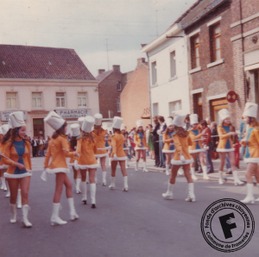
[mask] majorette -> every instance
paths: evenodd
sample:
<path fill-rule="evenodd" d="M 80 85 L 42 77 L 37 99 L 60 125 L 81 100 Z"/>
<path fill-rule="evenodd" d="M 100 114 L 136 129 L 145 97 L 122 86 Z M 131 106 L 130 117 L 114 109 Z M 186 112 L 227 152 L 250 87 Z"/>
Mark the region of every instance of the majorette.
<path fill-rule="evenodd" d="M 206 150 L 204 148 L 202 144 L 202 135 L 198 119 L 198 115 L 196 114 L 190 114 L 190 122 L 191 128 L 189 131 L 189 135 L 192 141 L 192 145 L 189 147 L 189 151 L 192 156 L 192 157 L 195 161 L 198 157 L 199 158 L 203 174 L 203 178 L 205 179 L 209 179 L 208 175 L 207 174 L 207 168 L 205 160 L 206 159 L 202 156 L 204 155 Z M 194 161 L 191 165 L 191 172 L 193 180 L 197 180 L 197 178 L 195 174 L 195 163 Z"/>
<path fill-rule="evenodd" d="M 105 186 L 106 186 L 107 182 L 106 183 L 107 172 L 106 161 L 106 157 L 108 157 L 108 154 L 107 149 L 105 145 L 105 141 L 107 132 L 107 130 L 103 129 L 102 126 L 102 122 L 103 118 L 102 114 L 98 113 L 94 115 L 94 129 L 92 133 L 92 134 L 94 138 L 97 150 L 96 151 L 96 155 L 95 153 L 96 158 L 99 158 L 102 172 L 102 185 Z"/>
<path fill-rule="evenodd" d="M 143 161 L 143 170 L 144 172 L 148 172 L 146 164 L 146 153 L 147 145 L 143 122 L 140 120 L 139 119 L 136 123 L 136 131 L 134 135 L 134 142 L 136 146 L 135 145 L 136 156 L 135 171 L 138 171 L 138 166 L 140 158 L 142 155 Z"/>
<path fill-rule="evenodd" d="M 173 140 L 173 137 L 175 133 L 174 128 L 173 120 L 172 118 L 168 118 L 166 121 L 167 127 L 165 131 L 165 133 L 163 133 L 163 143 L 164 143 L 162 151 L 165 154 L 166 158 L 166 175 L 170 175 L 170 169 L 171 161 L 174 151 L 175 153 L 175 148 Z"/>
<path fill-rule="evenodd" d="M 173 186 L 176 181 L 177 172 L 182 165 L 184 172 L 184 174 L 187 180 L 188 184 L 188 195 L 185 200 L 189 202 L 193 202 L 197 200 L 196 199 L 194 193 L 194 186 L 192 178 L 190 172 L 190 165 L 193 161 L 193 160 L 188 150 L 189 147 L 192 143 L 191 139 L 188 132 L 184 128 L 184 122 L 186 115 L 176 114 L 173 120 L 174 130 L 175 128 L 175 133 L 173 137 L 175 147 L 175 151 L 173 159 L 171 161 L 172 167 L 171 172 L 171 176 L 168 182 L 167 192 L 162 194 L 164 199 L 173 199 Z"/>
<path fill-rule="evenodd" d="M 48 147 L 44 163 L 44 168 L 46 172 L 56 175 L 56 183 L 54 195 L 53 200 L 53 205 L 51 219 L 51 225 L 63 225 L 67 223 L 59 217 L 61 195 L 62 191 L 60 189 L 64 185 L 66 188 L 66 194 L 69 206 L 70 212 L 70 220 L 73 221 L 78 219 L 79 217 L 75 210 L 72 189 L 72 184 L 67 175 L 69 171 L 66 160 L 66 156 L 67 157 L 77 156 L 76 152 L 70 152 L 69 144 L 67 138 L 66 134 L 67 124 L 65 120 L 54 111 L 50 111 L 48 115 L 43 119 L 47 124 L 55 130 L 48 144 Z"/>
<path fill-rule="evenodd" d="M 73 174 L 75 185 L 76 193 L 79 194 L 81 193 L 80 184 L 81 186 L 81 176 L 77 163 L 78 157 L 73 156 L 73 157 L 70 158 L 69 165 L 71 168 L 73 172 Z M 70 137 L 71 135 L 70 142 L 70 151 L 75 151 L 76 149 L 77 141 L 79 138 L 81 133 L 80 129 L 80 125 L 78 123 L 74 123 L 70 125 L 70 133 L 71 131 Z"/>
<path fill-rule="evenodd" d="M 229 111 L 226 109 L 222 109 L 218 112 L 219 118 L 219 124 L 217 128 L 219 137 L 219 144 L 218 142 L 217 153 L 218 151 L 220 157 L 219 180 L 219 184 L 223 184 L 223 173 L 225 162 L 226 156 L 228 155 L 230 160 L 232 172 L 233 172 L 234 184 L 237 185 L 241 185 L 244 183 L 239 179 L 236 169 L 235 171 L 234 160 L 234 152 L 232 136 L 236 136 L 236 133 L 232 128 Z"/>
<path fill-rule="evenodd" d="M 31 143 L 27 140 L 26 131 L 26 125 L 24 119 L 24 113 L 20 111 L 9 114 L 10 123 L 12 130 L 11 136 L 9 141 L 5 144 L 3 157 L 4 163 L 8 165 L 7 171 L 4 174 L 8 182 L 10 190 L 10 203 L 12 216 L 10 220 L 11 223 L 16 223 L 16 218 L 17 214 L 16 203 L 17 192 L 19 188 L 21 188 L 22 202 L 23 223 L 25 227 L 29 228 L 33 226 L 28 219 L 29 208 L 29 199 L 28 199 L 30 183 L 31 175 Z"/>
<path fill-rule="evenodd" d="M 115 189 L 115 183 L 116 169 L 118 162 L 120 165 L 121 171 L 123 176 L 123 180 L 124 184 L 123 191 L 126 192 L 128 191 L 128 179 L 126 167 L 126 161 L 127 157 L 124 150 L 123 149 L 124 141 L 124 137 L 121 133 L 120 129 L 123 122 L 123 118 L 116 116 L 113 119 L 112 127 L 113 129 L 113 134 L 111 138 L 111 151 L 110 155 L 111 161 L 111 184 L 109 185 L 109 189 Z"/>
<path fill-rule="evenodd" d="M 94 138 L 92 134 L 94 123 L 94 118 L 91 116 L 86 116 L 83 122 L 81 127 L 82 133 L 81 137 L 78 141 L 76 151 L 79 156 L 78 161 L 78 166 L 81 172 L 82 186 L 82 200 L 83 204 L 87 204 L 87 192 L 86 175 L 87 171 L 89 174 L 90 192 L 91 204 L 91 208 L 96 208 L 96 181 L 95 183 L 96 170 L 98 167 L 97 161 L 95 156 L 96 152 L 96 144 Z"/>
<path fill-rule="evenodd" d="M 253 190 L 253 178 L 254 176 L 258 185 L 259 183 L 259 125 L 257 119 L 258 105 L 254 103 L 247 102 L 244 109 L 243 116 L 248 127 L 245 137 L 241 142 L 241 143 L 246 149 L 245 153 L 244 158 L 245 163 L 247 163 L 246 175 L 247 183 L 247 194 L 245 198 L 241 202 L 248 204 L 249 202 L 253 204 L 255 200 Z M 259 200 L 258 197 L 257 201 Z"/>

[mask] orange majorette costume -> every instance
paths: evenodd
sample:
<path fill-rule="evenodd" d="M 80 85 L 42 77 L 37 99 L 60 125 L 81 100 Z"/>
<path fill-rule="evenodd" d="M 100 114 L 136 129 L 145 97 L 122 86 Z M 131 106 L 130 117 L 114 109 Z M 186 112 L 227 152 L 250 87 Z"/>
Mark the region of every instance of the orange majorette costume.
<path fill-rule="evenodd" d="M 226 109 L 222 109 L 218 112 L 219 118 L 219 124 L 217 129 L 219 138 L 219 142 L 216 151 L 220 153 L 229 153 L 227 154 L 234 152 L 233 141 L 231 132 L 231 123 L 229 124 L 223 124 L 226 119 L 230 119 L 230 114 L 228 110 Z M 239 178 L 236 170 L 233 170 L 234 168 L 232 164 L 231 166 L 234 180 L 234 184 L 237 185 L 242 185 L 243 183 Z M 219 174 L 219 184 L 223 184 L 223 170 L 221 171 L 220 169 Z"/>
<path fill-rule="evenodd" d="M 193 160 L 188 150 L 190 145 L 192 144 L 192 142 L 188 133 L 184 128 L 184 121 L 186 117 L 186 115 L 182 115 L 177 114 L 174 116 L 173 123 L 174 127 L 175 125 L 175 133 L 173 137 L 174 144 L 175 148 L 175 152 L 172 161 L 171 159 L 171 164 L 173 165 L 172 169 L 172 173 L 170 178 L 168 182 L 167 192 L 162 194 L 162 195 L 164 199 L 169 200 L 173 199 L 173 186 L 175 182 L 175 178 L 177 173 L 176 174 L 173 172 L 177 172 L 179 168 L 179 166 L 184 166 L 185 172 L 189 171 L 189 167 Z M 187 173 L 186 177 L 188 182 L 188 195 L 186 199 L 185 200 L 189 202 L 194 202 L 195 200 L 194 189 L 194 184 L 191 179 L 188 181 Z"/>
<path fill-rule="evenodd" d="M 31 162 L 31 145 L 29 141 L 27 140 L 23 140 L 16 142 L 12 143 L 10 140 L 5 144 L 3 154 L 8 158 L 3 158 L 3 160 L 4 164 L 8 165 L 7 171 L 4 174 L 6 178 L 21 178 L 25 177 L 30 176 L 32 175 L 31 171 L 32 167 Z M 25 122 L 24 121 L 24 116 L 23 112 L 18 111 L 16 112 L 11 113 L 9 117 L 12 128 L 18 128 L 16 127 L 26 126 Z M 15 162 L 19 162 L 24 164 L 25 168 L 25 170 L 20 170 L 15 166 Z"/>
<path fill-rule="evenodd" d="M 240 142 L 246 147 L 246 150 L 244 156 L 244 161 L 248 164 L 247 167 L 247 175 L 246 173 L 247 181 L 247 193 L 246 197 L 242 200 L 240 201 L 246 204 L 251 203 L 253 204 L 255 201 L 253 189 L 254 185 L 251 182 L 253 176 L 255 176 L 258 184 L 258 177 L 259 154 L 259 125 L 257 120 L 258 105 L 254 103 L 250 102 L 247 102 L 243 113 L 243 117 L 250 120 L 250 123 L 248 128 L 246 132 L 245 139 Z M 259 202 L 259 198 L 255 200 Z"/>
<path fill-rule="evenodd" d="M 98 166 L 96 158 L 95 159 L 95 154 L 97 150 L 95 141 L 89 140 L 89 138 L 85 138 L 82 136 L 78 139 L 77 146 L 77 150 L 76 150 L 79 155 L 78 160 L 78 165 L 79 169 L 93 169 L 98 168 Z M 90 116 L 86 116 L 85 119 L 82 124 L 81 130 L 85 132 L 90 134 L 92 131 L 93 126 L 94 122 L 94 118 Z"/>
<path fill-rule="evenodd" d="M 23 222 L 24 226 L 28 228 L 32 227 L 32 224 L 29 222 L 28 217 L 29 210 L 30 208 L 28 204 L 29 186 L 29 182 L 28 180 L 31 175 L 31 167 L 32 169 L 31 160 L 31 143 L 19 135 L 19 131 L 26 126 L 24 119 L 24 113 L 21 111 L 10 113 L 9 118 L 9 126 L 17 133 L 14 141 L 10 140 L 5 143 L 4 147 L 3 156 L 3 160 L 4 164 L 8 165 L 7 171 L 4 174 L 5 178 L 7 178 L 9 182 L 10 188 L 10 202 L 12 217 L 10 220 L 11 223 L 16 223 L 16 204 L 12 203 L 12 198 L 16 198 L 15 191 L 18 190 L 17 199 L 17 204 L 19 208 L 22 208 L 23 218 Z M 20 169 L 17 165 L 17 163 L 24 165 L 24 168 Z M 14 185 L 12 180 L 19 179 Z M 20 196 L 23 192 L 24 196 L 22 201 Z M 22 185 L 26 185 L 23 188 Z M 28 203 L 24 203 L 25 200 Z"/>
<path fill-rule="evenodd" d="M 85 171 L 89 170 L 93 172 L 95 172 L 95 171 L 98 166 L 97 161 L 95 156 L 96 150 L 96 145 L 93 137 L 91 132 L 92 132 L 93 127 L 94 123 L 94 118 L 90 116 L 86 116 L 82 124 L 82 125 L 81 129 L 83 133 L 79 139 L 78 139 L 76 152 L 79 154 L 78 162 L 78 166 L 81 171 Z M 95 181 L 91 182 L 90 180 L 90 194 L 91 198 L 92 208 L 95 208 L 96 200 L 96 183 Z M 85 205 L 87 202 L 87 185 L 83 178 L 81 187 L 82 189 L 82 201 Z"/>
<path fill-rule="evenodd" d="M 1 189 L 5 191 L 7 191 L 7 187 L 4 175 L 3 174 L 8 167 L 4 162 L 3 157 L 2 158 L 0 154 L 0 164 L 1 180 Z M 3 124 L 5 125 L 0 126 L 0 140 L 1 138 L 0 145 L 0 152 L 1 154 L 4 150 L 4 145 L 6 145 L 2 142 L 3 138 L 5 135 L 9 130 L 9 125 L 7 124 Z M 8 198 L 8 195 L 7 196 Z"/>
<path fill-rule="evenodd" d="M 120 132 L 121 126 L 123 122 L 122 118 L 117 116 L 116 115 L 113 119 L 112 129 L 113 128 L 115 132 L 114 133 L 111 137 L 111 154 L 110 152 L 112 170 L 111 183 L 109 186 L 109 189 L 114 189 L 115 187 L 115 175 L 117 163 L 118 161 L 121 162 L 121 168 L 123 164 L 124 161 L 125 163 L 125 170 L 122 170 L 124 182 L 124 186 L 123 191 L 127 192 L 128 190 L 128 178 L 126 170 L 126 163 L 127 157 L 123 148 L 124 142 L 124 137 Z"/>
<path fill-rule="evenodd" d="M 59 179 L 60 177 L 57 173 L 65 173 L 63 177 L 67 179 L 67 174 L 69 171 L 66 161 L 66 157 L 72 157 L 74 154 L 74 152 L 70 152 L 70 148 L 67 136 L 59 133 L 56 137 L 52 137 L 49 142 L 47 151 L 44 163 L 44 167 L 45 171 L 52 174 L 56 174 L 56 184 L 61 183 L 66 186 L 67 190 L 70 190 L 70 183 L 65 184 L 64 181 Z M 50 111 L 44 119 L 44 121 L 56 131 L 60 130 L 63 126 L 65 130 L 66 121 L 54 111 Z M 53 200 L 53 203 L 51 219 L 51 225 L 63 225 L 67 223 L 67 222 L 63 220 L 59 217 L 60 203 Z M 67 193 L 67 198 L 69 206 L 70 212 L 70 220 L 77 220 L 79 217 L 75 209 L 73 196 Z M 56 195 L 58 191 L 55 188 L 55 193 L 54 198 L 57 197 Z"/>

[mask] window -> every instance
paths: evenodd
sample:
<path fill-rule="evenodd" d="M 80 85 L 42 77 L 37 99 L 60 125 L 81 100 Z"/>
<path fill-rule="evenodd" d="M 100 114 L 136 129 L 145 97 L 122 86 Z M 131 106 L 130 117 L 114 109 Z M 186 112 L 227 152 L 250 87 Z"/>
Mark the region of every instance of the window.
<path fill-rule="evenodd" d="M 175 51 L 174 51 L 170 53 L 170 66 L 171 78 L 174 78 L 176 75 L 176 62 L 175 55 L 176 57 Z"/>
<path fill-rule="evenodd" d="M 42 108 L 42 93 L 40 92 L 32 92 L 32 107 L 35 108 Z"/>
<path fill-rule="evenodd" d="M 169 102 L 169 116 L 171 116 L 173 112 L 176 112 L 182 109 L 182 104 L 181 100 L 179 100 L 175 101 Z"/>
<path fill-rule="evenodd" d="M 57 92 L 56 95 L 56 107 L 65 107 L 65 93 L 63 92 Z"/>
<path fill-rule="evenodd" d="M 117 90 L 118 92 L 122 91 L 122 86 L 121 81 L 118 81 L 117 86 Z"/>
<path fill-rule="evenodd" d="M 156 62 L 152 62 L 151 64 L 151 68 L 152 80 L 152 85 L 155 85 L 157 82 L 157 67 Z"/>
<path fill-rule="evenodd" d="M 88 99 L 87 92 L 78 92 L 77 98 L 78 100 L 78 107 L 82 107 L 84 108 L 88 106 Z"/>
<path fill-rule="evenodd" d="M 7 109 L 16 109 L 18 108 L 17 99 L 17 92 L 7 92 L 6 95 L 6 99 Z"/>
<path fill-rule="evenodd" d="M 211 58 L 211 62 L 214 62 L 221 59 L 221 34 L 220 23 L 217 23 L 209 27 L 210 35 L 210 48 L 211 52 L 210 54 Z"/>
<path fill-rule="evenodd" d="M 116 108 L 117 112 L 121 112 L 120 103 L 120 98 L 117 98 L 116 101 Z"/>
<path fill-rule="evenodd" d="M 191 69 L 196 69 L 194 68 L 200 67 L 200 41 L 199 34 L 196 34 L 190 38 L 191 52 Z"/>
<path fill-rule="evenodd" d="M 158 103 L 153 103 L 153 116 L 155 116 L 159 114 L 159 107 Z"/>

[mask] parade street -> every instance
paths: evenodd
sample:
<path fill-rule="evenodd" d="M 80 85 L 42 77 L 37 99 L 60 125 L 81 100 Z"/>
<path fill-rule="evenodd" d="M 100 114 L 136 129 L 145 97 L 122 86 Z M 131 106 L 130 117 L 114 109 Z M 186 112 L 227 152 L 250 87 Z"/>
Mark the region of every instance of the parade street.
<path fill-rule="evenodd" d="M 132 163 L 128 169 L 129 185 L 129 192 L 122 192 L 123 180 L 119 168 L 117 168 L 116 183 L 116 189 L 112 190 L 101 185 L 101 172 L 98 168 L 98 178 L 96 203 L 97 209 L 91 209 L 91 204 L 82 205 L 80 195 L 74 194 L 75 206 L 80 218 L 76 221 L 69 221 L 66 225 L 58 226 L 50 226 L 50 218 L 52 207 L 52 199 L 54 187 L 54 176 L 49 174 L 46 183 L 40 179 L 43 163 L 43 158 L 33 158 L 33 173 L 29 195 L 29 204 L 31 208 L 29 219 L 33 225 L 31 229 L 23 228 L 21 220 L 21 209 L 18 210 L 18 222 L 10 225 L 9 199 L 5 198 L 5 193 L 0 191 L 0 226 L 1 230 L 0 251 L 0 257 L 81 257 L 85 256 L 94 257 L 197 257 L 203 256 L 210 257 L 224 256 L 228 254 L 214 249 L 204 240 L 201 232 L 200 223 L 204 211 L 213 201 L 223 198 L 233 198 L 239 200 L 245 198 L 246 186 L 234 186 L 233 181 L 229 180 L 223 185 L 219 185 L 215 175 L 210 181 L 205 181 L 200 177 L 195 184 L 195 192 L 197 201 L 193 203 L 185 202 L 187 194 L 187 184 L 184 176 L 178 176 L 174 190 L 174 200 L 164 200 L 161 194 L 166 191 L 168 178 L 165 174 L 154 169 L 149 172 L 135 171 Z M 251 241 L 243 248 L 227 255 L 241 257 L 245 256 L 254 257 L 259 257 L 259 230 L 257 226 Z M 62 203 L 61 218 L 69 220 L 68 204 L 63 193 Z M 248 205 L 254 217 L 256 223 L 259 219 L 259 201 L 252 205 Z M 259 198 L 259 188 L 255 188 L 255 195 Z M 154 163 L 150 161 L 150 166 Z"/>

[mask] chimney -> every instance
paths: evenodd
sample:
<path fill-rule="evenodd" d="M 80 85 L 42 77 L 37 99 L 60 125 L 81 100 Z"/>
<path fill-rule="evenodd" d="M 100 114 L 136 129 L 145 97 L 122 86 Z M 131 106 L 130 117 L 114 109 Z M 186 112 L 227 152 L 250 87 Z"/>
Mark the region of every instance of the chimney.
<path fill-rule="evenodd" d="M 121 72 L 120 71 L 120 65 L 113 65 L 113 71 Z"/>
<path fill-rule="evenodd" d="M 98 69 L 98 75 L 99 75 L 105 72 L 105 69 Z"/>
<path fill-rule="evenodd" d="M 145 63 L 145 59 L 143 56 L 142 58 L 138 58 L 137 61 L 137 66 L 138 66 L 143 63 Z"/>

